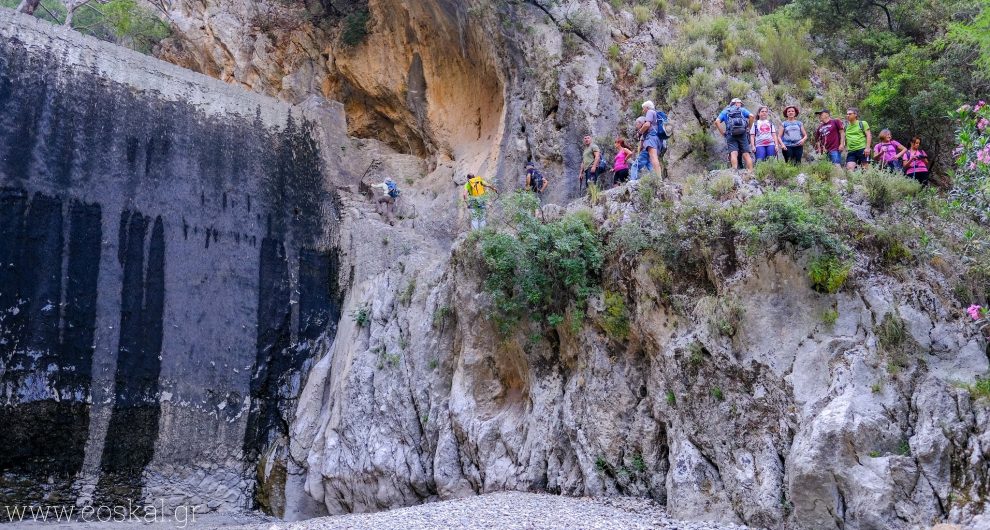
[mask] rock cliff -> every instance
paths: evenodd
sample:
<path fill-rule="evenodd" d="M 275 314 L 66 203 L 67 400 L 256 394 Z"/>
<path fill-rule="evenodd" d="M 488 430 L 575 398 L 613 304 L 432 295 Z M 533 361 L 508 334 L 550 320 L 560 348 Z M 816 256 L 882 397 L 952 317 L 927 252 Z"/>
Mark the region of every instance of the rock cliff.
<path fill-rule="evenodd" d="M 141 470 L 144 485 L 206 481 L 205 501 L 222 490 L 192 468 L 228 461 L 238 487 L 230 502 L 297 519 L 332 513 L 372 511 L 499 490 L 650 497 L 664 503 L 674 518 L 718 520 L 772 528 L 922 528 L 940 520 L 986 526 L 990 419 L 972 384 L 989 370 L 987 341 L 960 310 L 963 299 L 986 298 L 986 278 L 960 275 L 985 250 L 983 234 L 923 193 L 890 210 L 871 196 L 870 183 L 833 175 L 762 176 L 758 181 L 707 171 L 691 151 L 707 148 L 705 123 L 719 102 L 700 89 L 670 103 L 678 132 L 670 157 L 670 182 L 652 179 L 581 198 L 574 178 L 581 136 L 626 133 L 629 104 L 647 93 L 632 73 L 661 63 L 656 44 L 675 41 L 692 18 L 721 8 L 720 1 L 639 21 L 627 10 L 594 0 L 504 2 L 429 0 L 252 2 L 176 0 L 169 9 L 178 33 L 157 51 L 163 59 L 301 106 L 312 127 L 298 137 L 286 128 L 291 107 L 235 91 L 229 106 L 248 99 L 247 118 L 260 107 L 260 124 L 244 122 L 244 111 L 231 111 L 236 126 L 211 136 L 190 125 L 197 138 L 242 138 L 320 147 L 319 173 L 295 151 L 252 174 L 248 186 L 276 192 L 264 206 L 284 223 L 284 248 L 265 235 L 272 223 L 215 211 L 240 171 L 203 183 L 197 171 L 181 172 L 175 206 L 150 193 L 128 196 L 130 168 L 104 184 L 131 199 L 106 206 L 115 220 L 126 202 L 165 219 L 159 236 L 168 250 L 181 243 L 176 207 L 200 220 L 189 227 L 247 223 L 261 242 L 221 262 L 246 269 L 232 276 L 214 274 L 208 254 L 187 263 L 215 293 L 231 282 L 258 304 L 240 308 L 243 333 L 210 319 L 204 327 L 237 342 L 237 364 L 251 365 L 253 377 L 198 372 L 187 400 L 164 400 L 157 386 L 150 402 L 166 417 L 171 404 L 213 399 L 217 390 L 250 394 L 252 406 L 218 437 L 198 435 L 186 461 L 175 436 L 152 433 L 153 465 Z M 519 167 L 531 157 L 554 179 L 540 222 L 582 218 L 607 250 L 585 306 L 567 305 L 567 314 L 499 329 L 480 235 L 466 236 L 458 186 L 467 172 L 489 173 L 507 191 L 519 186 Z M 786 230 L 770 234 L 764 224 L 778 221 L 777 193 L 789 193 L 784 214 L 809 208 L 840 213 L 832 228 L 847 250 L 843 281 L 833 289 L 810 281 L 819 250 Z M 136 247 L 123 235 L 103 253 L 144 259 L 145 233 L 128 215 L 121 225 L 101 223 L 107 233 L 135 234 Z M 396 226 L 384 222 L 370 189 L 387 174 L 403 187 Z M 81 429 L 91 433 L 114 421 L 107 389 L 100 421 Z M 113 343 L 100 342 L 94 367 L 114 364 Z M 191 331 L 168 331 L 184 352 L 196 345 Z M 496 207 L 491 225 L 511 235 L 514 224 Z M 131 280 L 141 284 L 156 269 L 142 266 L 131 266 Z M 251 142 L 240 153 L 263 164 L 263 146 Z M 135 148 L 135 165 L 154 170 L 154 157 Z M 68 188 L 91 202 L 103 200 L 101 190 Z M 27 180 L 40 193 L 52 186 L 44 173 Z M 79 452 L 98 470 L 100 449 Z M 684 53 L 715 54 L 711 42 Z M 138 147 L 154 152 L 142 128 Z M 210 434 L 224 425 L 199 418 Z M 172 365 L 175 371 L 198 371 L 184 361 Z M 113 263 L 116 276 L 128 277 L 126 265 Z M 134 306 L 143 309 L 156 298 L 144 295 Z M 178 428 L 156 416 L 149 424 Z M 170 167 L 188 167 L 176 154 Z M 115 282 L 98 292 L 121 292 Z M 211 168 L 206 154 L 192 158 Z"/>

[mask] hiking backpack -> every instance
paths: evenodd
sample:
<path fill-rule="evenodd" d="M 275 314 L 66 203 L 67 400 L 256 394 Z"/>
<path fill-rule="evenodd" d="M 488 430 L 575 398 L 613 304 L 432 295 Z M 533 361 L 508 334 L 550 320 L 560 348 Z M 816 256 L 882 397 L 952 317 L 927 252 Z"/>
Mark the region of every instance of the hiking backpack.
<path fill-rule="evenodd" d="M 744 115 L 741 107 L 733 106 L 733 108 L 728 111 L 726 122 L 727 131 L 730 136 L 739 136 L 745 134 L 748 128 L 749 121 Z"/>
<path fill-rule="evenodd" d="M 544 177 L 540 171 L 534 168 L 530 170 L 530 182 L 533 192 L 539 192 L 543 185 Z"/>
<path fill-rule="evenodd" d="M 387 194 L 393 199 L 397 198 L 401 195 L 401 191 L 395 182 L 391 180 L 386 180 L 385 183 L 387 187 Z"/>
<path fill-rule="evenodd" d="M 653 126 L 656 128 L 658 136 L 661 140 L 669 139 L 673 133 L 673 127 L 666 114 L 661 111 L 655 111 L 656 120 Z"/>

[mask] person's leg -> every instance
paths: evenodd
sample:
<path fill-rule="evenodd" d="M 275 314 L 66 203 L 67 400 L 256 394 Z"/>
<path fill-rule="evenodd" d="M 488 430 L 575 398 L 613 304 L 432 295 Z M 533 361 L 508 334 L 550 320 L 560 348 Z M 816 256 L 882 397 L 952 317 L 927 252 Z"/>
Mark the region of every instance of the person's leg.
<path fill-rule="evenodd" d="M 651 146 L 648 150 L 651 167 L 653 167 L 656 172 L 658 176 L 662 177 L 660 170 L 661 166 L 660 165 L 658 153 L 657 149 Z"/>
<path fill-rule="evenodd" d="M 730 169 L 736 170 L 740 169 L 738 163 L 739 152 L 735 150 L 730 152 Z"/>
<path fill-rule="evenodd" d="M 765 159 L 768 158 L 776 158 L 777 156 L 776 147 L 775 145 L 771 145 L 766 147 L 765 154 Z"/>
<path fill-rule="evenodd" d="M 639 167 L 638 160 L 633 160 L 630 165 L 628 175 L 630 180 L 638 180 L 638 175 Z"/>
<path fill-rule="evenodd" d="M 791 163 L 798 165 L 802 163 L 803 159 L 803 146 L 791 146 L 787 149 L 791 152 Z"/>
<path fill-rule="evenodd" d="M 829 156 L 830 160 L 833 164 L 838 166 L 842 166 L 842 156 L 840 151 L 829 151 Z"/>
<path fill-rule="evenodd" d="M 639 167 L 639 171 L 641 174 L 644 170 L 648 172 L 655 170 L 651 164 L 648 149 L 642 149 L 637 160 L 637 163 Z"/>

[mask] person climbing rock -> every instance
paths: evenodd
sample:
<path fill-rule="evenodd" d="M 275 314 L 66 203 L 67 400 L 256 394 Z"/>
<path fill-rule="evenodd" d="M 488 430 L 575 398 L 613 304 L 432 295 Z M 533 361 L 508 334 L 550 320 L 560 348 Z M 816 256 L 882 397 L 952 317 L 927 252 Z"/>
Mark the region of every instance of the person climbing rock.
<path fill-rule="evenodd" d="M 613 166 L 614 174 L 613 185 L 618 186 L 628 181 L 630 172 L 630 158 L 634 153 L 627 145 L 625 139 L 619 137 L 615 142 L 615 147 L 617 151 Z"/>
<path fill-rule="evenodd" d="M 816 149 L 819 154 L 828 156 L 832 164 L 842 166 L 842 152 L 845 147 L 845 132 L 843 123 L 839 120 L 833 119 L 826 108 L 816 112 L 820 122 L 815 135 Z"/>
<path fill-rule="evenodd" d="M 640 171 L 652 171 L 652 167 L 649 158 L 649 153 L 643 149 L 643 145 L 644 135 L 639 132 L 646 120 L 646 116 L 640 116 L 635 120 L 634 130 L 634 134 L 637 140 L 637 147 L 635 155 L 635 160 L 630 164 L 629 180 L 638 180 Z"/>
<path fill-rule="evenodd" d="M 642 108 L 644 120 L 639 127 L 639 133 L 643 136 L 642 149 L 646 151 L 649 163 L 652 169 L 659 173 L 662 167 L 660 159 L 666 150 L 666 143 L 665 139 L 666 135 L 662 131 L 663 125 L 668 119 L 666 115 L 663 111 L 656 111 L 655 104 L 651 101 L 647 101 L 642 104 Z"/>
<path fill-rule="evenodd" d="M 760 162 L 772 158 L 776 158 L 779 139 L 777 129 L 770 117 L 769 107 L 763 106 L 758 109 L 756 118 L 750 130 L 750 146 L 756 157 L 756 162 Z"/>
<path fill-rule="evenodd" d="M 927 153 L 921 147 L 922 139 L 918 136 L 912 137 L 911 146 L 903 156 L 905 171 L 907 176 L 916 180 L 924 186 L 929 185 L 929 162 Z"/>
<path fill-rule="evenodd" d="M 396 202 L 402 192 L 391 177 L 386 177 L 383 182 L 373 185 L 373 188 L 381 190 L 382 196 L 377 199 L 376 206 L 384 206 L 386 220 L 389 224 L 394 226 L 395 220 Z"/>
<path fill-rule="evenodd" d="M 739 170 L 739 158 L 741 154 L 747 170 L 752 170 L 753 162 L 750 152 L 749 132 L 754 122 L 754 117 L 750 111 L 744 107 L 741 99 L 735 97 L 726 108 L 722 110 L 714 122 L 715 126 L 724 136 L 730 155 L 730 168 Z"/>
<path fill-rule="evenodd" d="M 497 189 L 486 181 L 483 177 L 469 174 L 462 196 L 463 201 L 467 205 L 471 219 L 471 231 L 483 229 L 486 225 L 486 220 L 488 196 L 488 189 L 498 193 Z"/>
<path fill-rule="evenodd" d="M 846 160 L 846 169 L 850 171 L 857 169 L 857 167 L 863 168 L 869 165 L 869 155 L 872 145 L 872 134 L 869 123 L 859 119 L 858 110 L 850 107 L 847 111 L 847 123 L 845 126 L 845 141 L 847 149 Z"/>
<path fill-rule="evenodd" d="M 778 140 L 785 161 L 794 164 L 800 164 L 803 159 L 803 147 L 808 138 L 808 135 L 803 123 L 798 119 L 799 111 L 798 107 L 792 105 L 785 108 L 784 113 L 785 120 L 781 125 L 778 135 Z"/>
<path fill-rule="evenodd" d="M 535 193 L 542 203 L 543 197 L 543 193 L 546 189 L 548 185 L 548 180 L 535 166 L 534 162 L 528 162 L 526 165 L 526 190 Z"/>
<path fill-rule="evenodd" d="M 579 188 L 582 189 L 591 183 L 597 183 L 600 168 L 602 160 L 602 155 L 600 147 L 595 143 L 590 135 L 583 137 L 584 149 L 582 155 L 582 163 L 579 178 Z"/>
<path fill-rule="evenodd" d="M 899 173 L 903 173 L 903 167 L 902 160 L 908 150 L 901 144 L 892 138 L 892 132 L 888 129 L 883 129 L 879 135 L 880 142 L 874 147 L 873 154 L 873 158 L 879 162 L 882 168 L 894 172 Z"/>

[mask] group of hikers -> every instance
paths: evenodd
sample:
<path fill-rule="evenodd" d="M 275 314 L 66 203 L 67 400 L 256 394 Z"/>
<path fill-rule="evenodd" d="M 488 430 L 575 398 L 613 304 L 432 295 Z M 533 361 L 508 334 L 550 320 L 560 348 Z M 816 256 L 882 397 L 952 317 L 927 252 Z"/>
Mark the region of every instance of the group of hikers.
<path fill-rule="evenodd" d="M 921 148 L 922 138 L 913 136 L 908 148 L 893 139 L 890 129 L 881 130 L 875 143 L 870 124 L 860 118 L 857 108 L 847 108 L 846 122 L 833 118 L 827 109 L 817 110 L 818 124 L 814 132 L 814 149 L 819 155 L 827 158 L 834 164 L 852 171 L 876 164 L 882 168 L 907 175 L 925 185 L 929 184 L 929 161 L 927 153 Z M 723 135 L 730 154 L 730 168 L 739 169 L 740 156 L 747 170 L 752 170 L 755 162 L 776 158 L 779 151 L 787 163 L 800 164 L 804 158 L 804 147 L 809 138 L 808 131 L 798 117 L 801 110 L 793 104 L 784 108 L 784 120 L 776 124 L 771 117 L 769 107 L 761 106 L 755 115 L 744 107 L 742 101 L 736 97 L 716 118 L 714 124 Z"/>
<path fill-rule="evenodd" d="M 891 171 L 903 173 L 925 185 L 929 184 L 929 161 L 927 153 L 921 148 L 921 137 L 914 136 L 908 148 L 893 139 L 889 129 L 882 129 L 875 143 L 870 124 L 860 119 L 858 109 L 848 108 L 845 122 L 835 119 L 827 109 L 817 110 L 818 124 L 813 133 L 813 146 L 817 155 L 851 171 L 867 167 L 872 163 Z M 769 107 L 761 106 L 755 114 L 747 109 L 739 98 L 735 98 L 715 117 L 714 126 L 724 137 L 729 155 L 730 168 L 752 171 L 755 163 L 777 158 L 779 153 L 787 163 L 798 164 L 804 162 L 806 145 L 810 136 L 803 122 L 799 120 L 800 110 L 795 104 L 783 108 L 783 121 L 772 120 Z M 614 186 L 639 178 L 639 172 L 662 171 L 662 162 L 672 131 L 667 115 L 651 101 L 642 103 L 642 115 L 635 120 L 634 133 L 637 140 L 634 151 L 625 138 L 617 138 L 614 143 L 615 153 L 611 166 L 607 161 L 604 153 L 591 136 L 584 136 L 578 182 L 581 190 L 591 184 L 600 185 L 600 178 L 611 170 Z M 484 228 L 489 190 L 497 193 L 497 189 L 480 176 L 469 174 L 460 197 L 470 212 L 472 231 Z M 535 166 L 532 161 L 526 164 L 525 189 L 542 197 L 550 181 Z M 394 224 L 395 203 L 400 193 L 392 180 L 388 178 L 377 186 L 385 193 L 378 203 L 384 204 L 389 222 Z"/>

